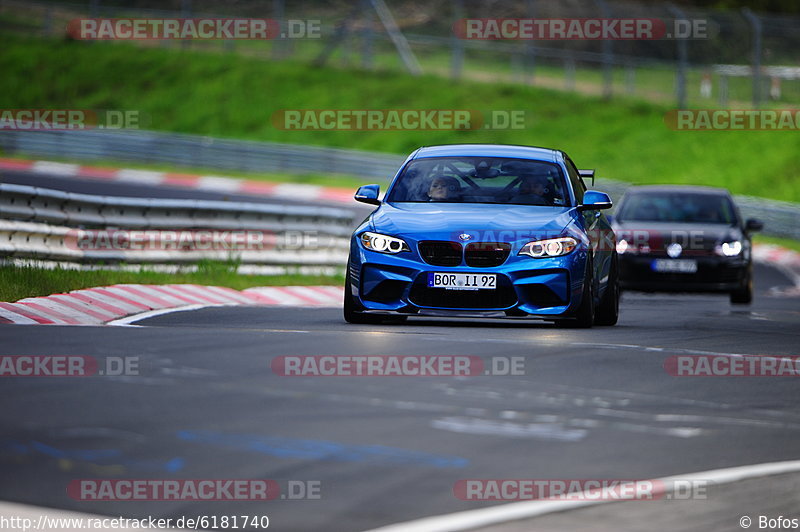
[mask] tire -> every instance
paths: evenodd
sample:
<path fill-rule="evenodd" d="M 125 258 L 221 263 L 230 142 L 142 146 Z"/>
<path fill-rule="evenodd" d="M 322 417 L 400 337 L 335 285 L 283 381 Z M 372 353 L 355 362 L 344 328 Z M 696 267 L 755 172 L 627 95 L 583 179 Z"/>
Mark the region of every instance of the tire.
<path fill-rule="evenodd" d="M 591 328 L 595 320 L 593 268 L 591 259 L 587 259 L 587 264 L 582 296 L 581 303 L 576 312 L 573 320 L 560 320 L 556 321 L 556 326 L 567 328 Z"/>
<path fill-rule="evenodd" d="M 743 287 L 730 293 L 730 302 L 733 304 L 751 304 L 753 297 L 753 288 L 752 273 L 749 269 L 748 272 L 747 277 Z"/>
<path fill-rule="evenodd" d="M 389 316 L 361 313 L 356 310 L 357 306 L 353 298 L 350 288 L 349 280 L 345 282 L 343 308 L 343 317 L 347 323 L 356 324 L 400 324 L 406 322 L 407 316 Z"/>
<path fill-rule="evenodd" d="M 596 311 L 594 324 L 600 326 L 613 326 L 617 324 L 619 315 L 619 305 L 620 297 L 619 280 L 618 257 L 615 251 L 612 258 L 611 270 L 609 273 L 609 280 L 604 294 Z"/>

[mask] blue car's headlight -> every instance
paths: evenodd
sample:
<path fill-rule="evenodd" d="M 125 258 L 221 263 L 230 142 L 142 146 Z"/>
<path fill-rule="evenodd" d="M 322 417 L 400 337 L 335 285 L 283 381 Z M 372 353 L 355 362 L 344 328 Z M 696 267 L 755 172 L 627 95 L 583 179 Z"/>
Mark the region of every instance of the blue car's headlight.
<path fill-rule="evenodd" d="M 559 238 L 534 241 L 529 242 L 523 246 L 518 255 L 526 255 L 535 258 L 545 258 L 556 257 L 568 254 L 576 248 L 578 244 L 577 240 L 571 237 L 563 237 Z"/>
<path fill-rule="evenodd" d="M 405 241 L 399 238 L 372 232 L 365 232 L 360 235 L 360 239 L 364 247 L 369 250 L 384 253 L 394 254 L 405 251 L 410 251 L 409 247 Z"/>

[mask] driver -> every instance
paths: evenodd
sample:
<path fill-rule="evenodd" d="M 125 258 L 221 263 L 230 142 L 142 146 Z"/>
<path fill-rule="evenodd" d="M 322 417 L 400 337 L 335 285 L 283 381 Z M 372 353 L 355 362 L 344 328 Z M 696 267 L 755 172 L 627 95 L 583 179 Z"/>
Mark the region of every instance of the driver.
<path fill-rule="evenodd" d="M 510 202 L 531 205 L 552 205 L 547 196 L 549 192 L 549 181 L 546 176 L 542 175 L 528 174 L 524 174 L 520 176 L 522 181 L 519 186 L 518 194 L 511 198 Z"/>
<path fill-rule="evenodd" d="M 449 201 L 458 200 L 460 196 L 461 186 L 456 178 L 448 176 L 442 176 L 434 179 L 431 183 L 428 192 L 429 201 Z"/>

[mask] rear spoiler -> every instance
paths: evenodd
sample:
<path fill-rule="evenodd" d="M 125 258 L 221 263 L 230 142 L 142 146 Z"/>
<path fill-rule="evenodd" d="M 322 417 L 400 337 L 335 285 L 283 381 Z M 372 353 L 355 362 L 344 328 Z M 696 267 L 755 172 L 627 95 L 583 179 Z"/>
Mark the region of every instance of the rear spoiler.
<path fill-rule="evenodd" d="M 588 178 L 592 179 L 591 180 L 591 186 L 594 186 L 595 170 L 596 169 L 584 169 L 582 170 L 578 170 L 579 175 L 582 179 L 586 180 Z"/>

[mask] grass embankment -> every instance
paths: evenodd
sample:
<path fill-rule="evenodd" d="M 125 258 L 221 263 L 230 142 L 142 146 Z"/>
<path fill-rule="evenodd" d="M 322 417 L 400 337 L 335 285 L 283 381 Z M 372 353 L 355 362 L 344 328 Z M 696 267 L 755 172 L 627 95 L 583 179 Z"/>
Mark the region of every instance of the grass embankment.
<path fill-rule="evenodd" d="M 123 283 L 148 284 L 195 284 L 230 287 L 238 290 L 258 286 L 321 285 L 341 285 L 345 282 L 343 276 L 309 275 L 239 275 L 235 273 L 235 268 L 223 263 L 208 262 L 199 264 L 197 271 L 188 273 L 162 273 L 144 269 L 139 271 L 98 270 L 46 269 L 32 266 L 0 265 L 0 301 L 12 302 L 27 297 L 43 296 L 85 288 Z"/>
<path fill-rule="evenodd" d="M 434 76 L 413 78 L 403 73 L 317 68 L 291 62 L 274 62 L 232 54 L 138 47 L 124 44 L 23 40 L 17 37 L 0 36 L 0 70 L 0 108 L 74 108 L 138 110 L 149 118 L 148 128 L 205 135 L 405 153 L 421 145 L 464 142 L 512 143 L 556 147 L 568 151 L 581 167 L 597 167 L 599 176 L 635 183 L 680 183 L 722 186 L 736 193 L 800 202 L 800 137 L 796 131 L 768 132 L 725 131 L 711 132 L 676 132 L 666 127 L 662 118 L 670 106 L 620 99 L 606 102 L 598 98 L 518 85 L 457 82 Z M 329 109 L 436 109 L 525 110 L 527 118 L 525 129 L 448 131 L 285 131 L 272 125 L 272 113 L 284 109 Z M 333 176 L 328 185 L 339 185 Z"/>
<path fill-rule="evenodd" d="M 759 234 L 755 234 L 753 238 L 754 243 L 761 244 L 771 244 L 786 248 L 800 253 L 800 241 L 786 238 L 774 237 Z"/>

